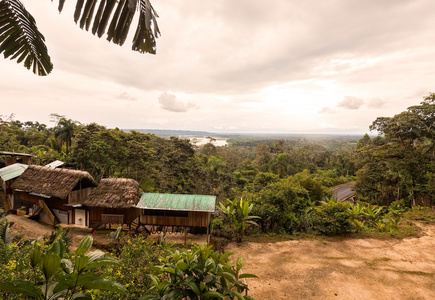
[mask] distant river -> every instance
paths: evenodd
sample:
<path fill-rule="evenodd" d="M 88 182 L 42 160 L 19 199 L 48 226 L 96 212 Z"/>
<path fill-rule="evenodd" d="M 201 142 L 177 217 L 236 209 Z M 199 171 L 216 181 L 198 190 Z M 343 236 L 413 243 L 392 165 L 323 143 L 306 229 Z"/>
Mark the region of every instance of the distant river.
<path fill-rule="evenodd" d="M 210 139 L 205 137 L 189 137 L 190 141 L 193 145 L 200 146 L 204 145 L 210 142 Z M 227 146 L 227 139 L 223 138 L 215 138 L 215 140 L 213 141 L 211 141 L 211 143 L 215 146 Z"/>

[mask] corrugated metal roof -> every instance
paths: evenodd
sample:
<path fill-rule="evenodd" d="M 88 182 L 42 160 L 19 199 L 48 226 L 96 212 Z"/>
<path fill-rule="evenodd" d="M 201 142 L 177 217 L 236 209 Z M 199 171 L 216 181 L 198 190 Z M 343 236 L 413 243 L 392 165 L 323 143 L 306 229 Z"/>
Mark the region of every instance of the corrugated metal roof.
<path fill-rule="evenodd" d="M 20 156 L 33 157 L 33 155 L 24 153 L 9 152 L 7 151 L 0 151 L 0 154 L 3 155 L 16 156 Z"/>
<path fill-rule="evenodd" d="M 13 179 L 21 175 L 28 167 L 28 165 L 24 164 L 16 163 L 11 165 L 0 169 L 0 177 L 1 177 L 3 181 L 7 181 L 11 179 Z"/>
<path fill-rule="evenodd" d="M 57 161 L 54 161 L 44 166 L 46 167 L 50 167 L 55 168 L 61 166 L 65 164 L 66 163 L 59 160 L 55 160 Z"/>
<path fill-rule="evenodd" d="M 166 210 L 187 211 L 191 211 L 214 212 L 215 210 L 216 196 L 197 195 L 175 194 L 144 193 L 143 193 L 136 207 L 143 209 L 157 209 Z"/>

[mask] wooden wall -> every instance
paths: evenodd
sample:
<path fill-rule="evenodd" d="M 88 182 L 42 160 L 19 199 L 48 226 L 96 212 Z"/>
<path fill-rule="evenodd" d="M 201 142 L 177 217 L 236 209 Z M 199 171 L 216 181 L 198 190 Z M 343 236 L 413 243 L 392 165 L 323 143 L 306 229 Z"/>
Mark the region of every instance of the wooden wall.
<path fill-rule="evenodd" d="M 68 204 L 79 204 L 83 203 L 84 200 L 87 199 L 92 189 L 93 188 L 83 188 L 85 189 L 76 190 L 71 192 L 68 196 Z"/>
<path fill-rule="evenodd" d="M 92 222 L 97 222 L 101 223 L 102 219 L 101 217 L 102 215 L 103 214 L 124 215 L 124 224 L 128 224 L 132 222 L 139 217 L 141 212 L 140 209 L 134 208 L 111 208 L 93 207 L 89 207 L 89 221 Z"/>
<path fill-rule="evenodd" d="M 208 227 L 210 222 L 211 214 L 210 212 L 200 212 L 188 211 L 188 217 L 163 216 L 147 215 L 141 215 L 141 223 L 147 225 L 163 225 L 170 226 L 203 227 Z"/>

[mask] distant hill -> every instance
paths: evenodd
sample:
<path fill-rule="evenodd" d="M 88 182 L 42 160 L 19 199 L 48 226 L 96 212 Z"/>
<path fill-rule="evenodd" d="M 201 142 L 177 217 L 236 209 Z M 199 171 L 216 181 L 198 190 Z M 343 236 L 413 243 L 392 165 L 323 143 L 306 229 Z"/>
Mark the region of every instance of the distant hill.
<path fill-rule="evenodd" d="M 209 137 L 229 139 L 232 143 L 235 140 L 267 140 L 282 139 L 286 140 L 303 139 L 311 141 L 332 140 L 353 140 L 357 141 L 364 135 L 360 134 L 330 134 L 308 133 L 216 133 L 204 131 L 182 130 L 147 129 L 123 129 L 123 131 L 128 132 L 132 130 L 142 133 L 149 133 L 164 138 L 174 137 L 191 138 L 202 138 Z"/>
<path fill-rule="evenodd" d="M 199 136 L 203 137 L 204 136 L 216 135 L 218 134 L 209 132 L 201 131 L 180 130 L 170 130 L 150 129 L 123 129 L 123 131 L 128 132 L 132 131 L 133 130 L 142 133 L 148 133 L 153 134 L 160 137 L 170 137 L 175 136 L 173 137 L 186 136 Z"/>

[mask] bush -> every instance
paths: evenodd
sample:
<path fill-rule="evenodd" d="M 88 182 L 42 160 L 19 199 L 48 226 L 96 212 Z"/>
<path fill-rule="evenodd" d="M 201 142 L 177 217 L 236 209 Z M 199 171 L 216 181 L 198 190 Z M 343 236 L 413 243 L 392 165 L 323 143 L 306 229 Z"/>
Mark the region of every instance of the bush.
<path fill-rule="evenodd" d="M 354 216 L 350 209 L 350 204 L 331 200 L 330 201 L 321 206 L 315 207 L 315 208 L 310 215 L 314 230 L 324 235 L 338 235 L 347 233 L 351 232 L 353 228 L 352 223 L 353 225 Z"/>
<path fill-rule="evenodd" d="M 170 252 L 166 258 L 162 258 L 163 265 L 154 267 L 156 274 L 150 276 L 153 281 L 154 285 L 150 291 L 154 294 L 149 294 L 142 298 L 142 300 L 173 299 L 243 299 L 247 300 L 253 298 L 247 295 L 248 289 L 247 284 L 242 282 L 242 278 L 256 278 L 257 276 L 245 273 L 241 273 L 242 263 L 242 258 L 237 259 L 235 268 L 227 258 L 234 253 L 228 253 L 222 254 L 212 251 L 210 246 L 206 244 L 197 245 L 193 246 L 191 250 L 177 250 L 174 252 Z"/>
<path fill-rule="evenodd" d="M 174 246 L 168 243 L 164 243 L 156 246 L 151 239 L 147 239 L 142 235 L 132 236 L 121 234 L 119 243 L 115 244 L 111 254 L 112 257 L 116 256 L 120 263 L 112 267 L 106 268 L 105 275 L 106 276 L 118 281 L 120 284 L 124 285 L 128 292 L 128 297 L 123 299 L 138 299 L 145 294 L 152 284 L 151 280 L 149 276 L 150 272 L 149 267 L 160 264 L 159 257 L 167 255 L 167 251 Z M 103 295 L 99 295 L 98 299 L 117 299 L 117 294 L 112 292 L 107 292 Z"/>

